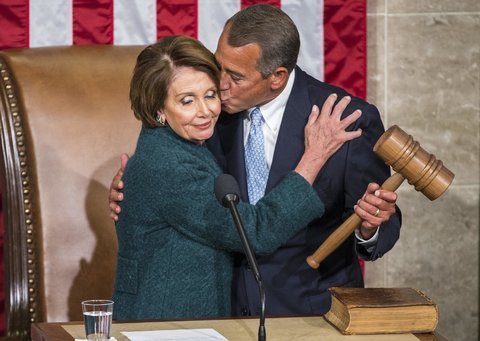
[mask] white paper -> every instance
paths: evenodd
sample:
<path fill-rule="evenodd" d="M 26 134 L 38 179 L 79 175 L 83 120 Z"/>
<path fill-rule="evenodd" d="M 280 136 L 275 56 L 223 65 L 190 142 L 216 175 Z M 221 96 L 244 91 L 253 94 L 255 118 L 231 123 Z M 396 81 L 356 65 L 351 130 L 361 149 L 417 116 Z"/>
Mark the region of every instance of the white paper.
<path fill-rule="evenodd" d="M 175 341 L 179 340 L 184 341 L 229 341 L 214 329 L 180 329 L 178 330 L 167 330 L 145 331 L 126 332 L 122 332 L 129 340 L 134 341 Z"/>
<path fill-rule="evenodd" d="M 117 341 L 117 340 L 116 338 L 112 336 L 113 337 L 110 337 L 109 341 Z M 86 339 L 75 339 L 75 341 L 89 341 Z"/>

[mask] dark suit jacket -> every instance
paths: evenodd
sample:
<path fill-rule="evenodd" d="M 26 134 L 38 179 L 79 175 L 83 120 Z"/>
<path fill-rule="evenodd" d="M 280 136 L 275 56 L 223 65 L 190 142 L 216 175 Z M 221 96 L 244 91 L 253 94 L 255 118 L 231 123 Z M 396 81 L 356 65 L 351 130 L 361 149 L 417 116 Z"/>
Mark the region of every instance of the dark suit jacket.
<path fill-rule="evenodd" d="M 348 115 L 358 108 L 362 110 L 362 116 L 350 129 L 362 128 L 362 136 L 343 145 L 329 160 L 314 183 L 314 187 L 324 203 L 326 211 L 323 217 L 310 223 L 273 254 L 257 258 L 266 292 L 266 310 L 269 315 L 323 314 L 330 308 L 331 300 L 327 288 L 337 286 L 360 287 L 364 285 L 357 254 L 368 260 L 375 260 L 391 249 L 399 237 L 401 220 L 400 211 L 381 227 L 377 244 L 371 255 L 357 245 L 353 234 L 314 270 L 307 265 L 306 259 L 353 211 L 353 206 L 365 191 L 369 182 L 382 183 L 390 174 L 389 167 L 373 153 L 373 146 L 384 131 L 378 110 L 372 105 L 354 97 L 342 116 Z M 314 103 L 321 108 L 328 95 L 337 92 L 339 99 L 348 94 L 344 90 L 316 80 L 297 67 L 294 85 L 283 116 L 267 185 L 267 193 L 290 171 L 295 168 L 304 150 L 304 128 Z M 244 160 L 242 115 L 221 114 L 216 133 L 209 142 L 209 146 L 226 172 L 232 174 L 239 183 L 243 200 L 248 201 Z M 234 278 L 232 297 L 234 314 L 244 315 L 259 314 L 260 305 L 259 290 L 254 278 L 245 261 L 241 261 Z"/>

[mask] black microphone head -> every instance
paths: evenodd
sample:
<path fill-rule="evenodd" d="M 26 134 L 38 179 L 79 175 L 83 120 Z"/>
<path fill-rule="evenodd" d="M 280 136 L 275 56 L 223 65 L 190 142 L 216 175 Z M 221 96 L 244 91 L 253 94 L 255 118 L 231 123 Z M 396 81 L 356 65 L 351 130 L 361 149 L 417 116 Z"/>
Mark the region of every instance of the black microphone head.
<path fill-rule="evenodd" d="M 237 204 L 239 201 L 240 194 L 239 186 L 237 182 L 233 176 L 229 174 L 221 174 L 215 179 L 214 186 L 214 191 L 217 199 L 223 206 L 228 207 L 229 200 Z"/>

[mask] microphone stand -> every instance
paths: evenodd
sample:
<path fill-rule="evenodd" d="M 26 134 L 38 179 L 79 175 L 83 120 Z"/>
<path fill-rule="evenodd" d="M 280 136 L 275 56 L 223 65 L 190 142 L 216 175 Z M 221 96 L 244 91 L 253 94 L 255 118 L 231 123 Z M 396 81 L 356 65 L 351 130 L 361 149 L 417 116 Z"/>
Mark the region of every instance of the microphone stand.
<path fill-rule="evenodd" d="M 260 293 L 261 305 L 260 322 L 258 334 L 258 341 L 266 341 L 265 316 L 265 292 L 262 281 L 260 273 L 256 259 L 251 249 L 250 244 L 247 237 L 243 226 L 241 220 L 236 204 L 237 197 L 233 194 L 227 194 L 224 202 L 227 202 L 229 208 L 234 219 L 235 225 L 239 234 L 248 262 L 253 272 L 256 281 L 259 287 Z"/>

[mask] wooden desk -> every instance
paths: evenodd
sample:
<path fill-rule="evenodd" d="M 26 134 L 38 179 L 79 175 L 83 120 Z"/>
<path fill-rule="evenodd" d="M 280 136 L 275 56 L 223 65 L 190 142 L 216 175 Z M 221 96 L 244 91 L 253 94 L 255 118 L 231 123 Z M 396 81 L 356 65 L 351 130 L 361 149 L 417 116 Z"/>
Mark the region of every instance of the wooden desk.
<path fill-rule="evenodd" d="M 339 341 L 343 340 L 352 341 L 419 341 L 446 341 L 446 339 L 436 334 L 362 335 L 344 336 L 321 317 L 283 317 L 281 318 L 267 318 L 266 323 L 267 340 L 282 341 L 300 340 L 305 341 L 322 340 Z M 134 322 L 128 323 L 114 322 L 112 326 L 112 335 L 119 341 L 129 340 L 120 333 L 126 331 L 201 328 L 213 328 L 231 341 L 257 341 L 258 325 L 258 319 L 254 318 L 242 319 L 201 320 L 152 322 Z M 83 322 L 68 322 L 66 323 L 37 323 L 32 325 L 31 336 L 33 341 L 64 341 L 85 338 Z"/>

